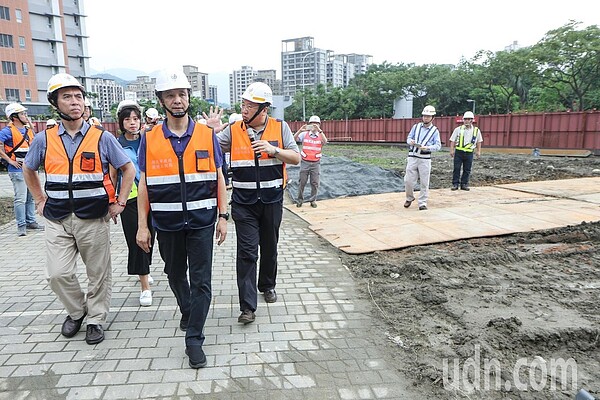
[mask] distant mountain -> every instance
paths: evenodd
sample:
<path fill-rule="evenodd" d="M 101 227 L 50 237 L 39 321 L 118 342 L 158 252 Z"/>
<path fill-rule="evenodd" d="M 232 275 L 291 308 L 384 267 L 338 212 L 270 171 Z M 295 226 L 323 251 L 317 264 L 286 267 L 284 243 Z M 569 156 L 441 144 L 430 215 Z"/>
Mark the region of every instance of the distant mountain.
<path fill-rule="evenodd" d="M 132 81 L 136 80 L 137 76 L 144 76 L 149 75 L 143 71 L 126 68 L 111 68 L 113 69 L 108 69 L 101 71 L 91 70 L 91 74 L 109 74 L 118 77 L 123 80 Z"/>
<path fill-rule="evenodd" d="M 99 78 L 113 80 L 118 84 L 124 87 L 126 87 L 127 84 L 131 82 L 131 81 L 126 80 L 114 75 L 107 73 L 100 73 L 92 75 L 92 78 Z"/>

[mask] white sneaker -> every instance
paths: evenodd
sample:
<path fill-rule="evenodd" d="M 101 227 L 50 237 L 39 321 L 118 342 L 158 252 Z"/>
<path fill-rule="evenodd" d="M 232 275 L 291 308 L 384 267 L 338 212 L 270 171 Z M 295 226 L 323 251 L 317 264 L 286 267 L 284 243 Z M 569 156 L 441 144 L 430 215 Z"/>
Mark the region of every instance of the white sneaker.
<path fill-rule="evenodd" d="M 148 275 L 148 284 L 153 284 L 154 282 L 154 280 L 151 275 Z"/>
<path fill-rule="evenodd" d="M 152 304 L 152 292 L 149 290 L 143 290 L 140 296 L 140 305 L 143 306 L 151 306 Z"/>

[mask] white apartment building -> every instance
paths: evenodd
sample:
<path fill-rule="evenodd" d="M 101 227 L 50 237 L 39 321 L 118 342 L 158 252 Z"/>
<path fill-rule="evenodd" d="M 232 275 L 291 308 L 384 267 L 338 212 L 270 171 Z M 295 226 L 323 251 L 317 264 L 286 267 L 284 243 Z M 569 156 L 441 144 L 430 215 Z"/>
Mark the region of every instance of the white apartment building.
<path fill-rule="evenodd" d="M 135 81 L 127 85 L 126 90 L 127 91 L 135 92 L 138 100 L 146 100 L 157 101 L 155 93 L 155 88 L 156 78 L 152 78 L 148 76 L 138 76 Z"/>
<path fill-rule="evenodd" d="M 94 115 L 101 120 L 104 120 L 111 116 L 110 109 L 112 105 L 116 104 L 125 99 L 124 88 L 113 80 L 100 78 L 90 78 L 90 88 L 89 92 L 93 94 L 90 98 L 94 111 Z"/>

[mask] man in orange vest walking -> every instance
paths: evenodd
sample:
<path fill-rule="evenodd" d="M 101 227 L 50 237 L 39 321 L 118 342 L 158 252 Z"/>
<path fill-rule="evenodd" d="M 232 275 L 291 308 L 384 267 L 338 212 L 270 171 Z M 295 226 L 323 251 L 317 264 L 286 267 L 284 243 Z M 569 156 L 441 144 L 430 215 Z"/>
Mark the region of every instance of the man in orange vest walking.
<path fill-rule="evenodd" d="M 191 86 L 182 70 L 163 70 L 157 79 L 155 87 L 157 97 L 168 116 L 163 124 L 156 125 L 142 137 L 139 147 L 138 160 L 140 179 L 138 190 L 138 230 L 136 241 L 143 250 L 150 252 L 151 236 L 148 225 L 148 210 L 152 210 L 152 222 L 156 230 L 160 253 L 165 265 L 164 270 L 181 312 L 180 328 L 186 332 L 185 345 L 191 368 L 202 368 L 208 364 L 203 348 L 205 338 L 203 330 L 209 311 L 212 296 L 211 283 L 213 252 L 213 234 L 219 246 L 225 240 L 227 232 L 227 194 L 222 169 L 222 156 L 218 140 L 212 129 L 204 124 L 196 123 L 188 114 L 190 102 Z"/>
<path fill-rule="evenodd" d="M 51 288 L 65 307 L 68 315 L 62 326 L 61 335 L 71 338 L 77 334 L 87 314 L 86 342 L 91 345 L 104 341 L 104 331 L 102 325 L 106 323 L 112 292 L 112 272 L 110 248 L 110 228 L 108 223 L 111 217 L 116 221 L 116 217 L 124 210 L 135 174 L 135 168 L 113 135 L 99 127 L 89 125 L 83 118 L 84 111 L 85 89 L 72 75 L 61 73 L 50 78 L 47 91 L 48 100 L 57 111 L 62 121 L 59 125 L 36 134 L 25 160 L 23 171 L 26 182 L 34 198 L 38 213 L 46 218 L 47 279 Z M 109 177 L 109 164 L 122 171 L 123 178 L 118 200 Z M 77 255 L 82 257 L 89 282 L 86 296 L 77 278 Z M 43 191 L 37 171 L 43 163 L 46 177 Z"/>
<path fill-rule="evenodd" d="M 318 116 L 314 115 L 310 117 L 308 125 L 303 125 L 294 135 L 295 141 L 302 143 L 302 149 L 300 153 L 302 158 L 299 175 L 299 186 L 297 202 L 297 207 L 301 207 L 304 200 L 304 189 L 306 184 L 310 179 L 311 191 L 310 197 L 307 200 L 314 209 L 318 206 L 316 202 L 318 189 L 320 182 L 320 162 L 322 155 L 322 146 L 327 143 L 327 139 L 320 127 L 321 120 Z"/>
<path fill-rule="evenodd" d="M 26 229 L 43 229 L 43 227 L 36 222 L 35 213 L 35 205 L 31 193 L 27 188 L 22 171 L 22 165 L 34 135 L 27 114 L 27 108 L 18 103 L 11 103 L 6 106 L 5 113 L 10 123 L 0 131 L 0 160 L 7 165 L 8 173 L 10 179 L 13 185 L 14 193 L 14 212 L 17 224 L 17 232 L 18 236 L 26 236 Z"/>

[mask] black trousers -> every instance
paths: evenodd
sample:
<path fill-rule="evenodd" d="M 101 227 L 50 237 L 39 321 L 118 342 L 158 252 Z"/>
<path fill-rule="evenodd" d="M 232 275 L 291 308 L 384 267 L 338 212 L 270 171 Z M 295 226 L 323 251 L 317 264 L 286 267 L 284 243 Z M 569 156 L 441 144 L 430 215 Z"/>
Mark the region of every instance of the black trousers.
<path fill-rule="evenodd" d="M 256 281 L 257 271 L 257 262 L 260 248 L 260 265 L 258 275 L 258 290 L 262 292 L 275 288 L 277 272 L 277 248 L 279 236 L 279 229 L 282 221 L 283 207 L 282 202 L 266 204 L 259 201 L 250 205 L 233 202 L 231 209 L 232 218 L 236 226 L 237 244 L 236 270 L 240 307 L 241 311 L 248 309 L 255 311 L 257 307 L 257 285 Z"/>
<path fill-rule="evenodd" d="M 214 225 L 201 229 L 174 231 L 176 232 L 157 231 L 157 237 L 159 244 L 159 250 L 162 258 L 165 263 L 164 271 L 167 275 L 170 286 L 175 296 L 182 315 L 182 319 L 188 319 L 189 323 L 185 340 L 187 346 L 200 346 L 204 343 L 205 337 L 203 332 L 206 319 L 209 311 L 212 293 L 211 282 L 212 270 Z M 188 263 L 189 265 L 189 282 L 188 279 Z"/>
<path fill-rule="evenodd" d="M 152 226 L 151 213 L 148 213 L 148 225 L 151 236 L 151 245 L 149 254 L 145 252 L 137 245 L 136 236 L 138 228 L 138 215 L 137 198 L 129 199 L 125 208 L 120 215 L 121 219 L 122 227 L 128 248 L 128 275 L 147 275 L 151 272 L 149 266 L 151 266 L 154 240 L 154 230 Z"/>

